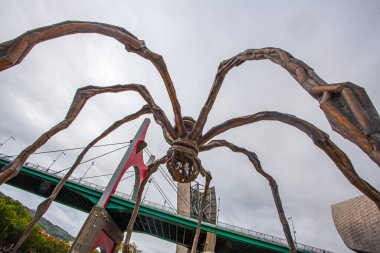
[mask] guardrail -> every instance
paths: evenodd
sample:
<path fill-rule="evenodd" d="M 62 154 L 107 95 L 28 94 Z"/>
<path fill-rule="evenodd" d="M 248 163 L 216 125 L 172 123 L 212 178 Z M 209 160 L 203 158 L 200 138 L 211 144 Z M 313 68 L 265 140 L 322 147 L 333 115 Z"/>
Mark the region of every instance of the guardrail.
<path fill-rule="evenodd" d="M 262 233 L 248 229 L 236 226 L 218 221 L 215 228 L 222 228 L 228 230 L 257 239 L 263 240 L 272 243 L 287 247 L 288 245 L 286 239 Z M 143 199 L 142 204 L 161 211 L 187 218 L 197 218 L 195 217 L 190 217 L 189 213 L 180 212 L 168 206 L 163 205 Z M 58 178 L 62 178 L 65 174 L 56 171 L 51 169 L 46 168 L 37 164 L 27 162 L 23 165 L 26 167 L 49 175 L 55 176 Z M 106 187 L 102 186 L 71 176 L 69 179 L 70 182 L 86 186 L 86 187 L 94 189 L 98 191 L 104 191 Z M 296 248 L 301 251 L 315 253 L 333 253 L 333 252 L 321 249 L 300 243 L 296 243 Z M 113 195 L 123 199 L 133 201 L 132 196 L 128 194 L 116 191 Z M 0 153 L 0 158 L 9 162 L 13 162 L 14 158 Z"/>

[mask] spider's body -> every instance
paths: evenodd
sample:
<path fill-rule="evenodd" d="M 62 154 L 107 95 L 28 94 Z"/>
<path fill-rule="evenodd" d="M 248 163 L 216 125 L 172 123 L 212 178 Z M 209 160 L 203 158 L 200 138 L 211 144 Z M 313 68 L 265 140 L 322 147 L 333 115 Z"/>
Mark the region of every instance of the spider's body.
<path fill-rule="evenodd" d="M 199 151 L 197 145 L 185 139 L 180 139 L 173 142 L 170 148 L 167 153 L 168 159 L 167 166 L 168 170 L 172 177 L 174 181 L 181 183 L 189 183 L 195 180 L 200 172 L 203 176 L 205 175 L 201 167 L 201 163 L 197 156 Z"/>
<path fill-rule="evenodd" d="M 153 163 L 139 190 L 135 208 L 128 226 L 124 253 L 127 248 L 141 199 L 143 189 L 150 175 L 155 172 L 160 164 L 166 163 L 169 172 L 174 180 L 180 183 L 188 183 L 194 181 L 200 173 L 206 179 L 205 194 L 211 179 L 211 174 L 203 168 L 198 153 L 222 146 L 246 156 L 255 168 L 257 172 L 268 180 L 283 229 L 291 252 L 295 253 L 296 249 L 281 201 L 278 186 L 273 177 L 264 171 L 256 154 L 225 140 L 213 140 L 216 136 L 230 129 L 264 120 L 278 121 L 292 126 L 308 135 L 316 145 L 328 155 L 351 184 L 372 200 L 380 210 L 380 193 L 357 174 L 347 155 L 334 144 L 324 132 L 310 123 L 291 115 L 278 112 L 261 112 L 231 119 L 203 133 L 204 126 L 225 77 L 231 69 L 251 60 L 268 60 L 279 65 L 289 72 L 304 90 L 317 100 L 334 130 L 361 148 L 376 164 L 380 166 L 380 118 L 364 89 L 351 83 L 329 84 L 319 77 L 312 68 L 285 51 L 277 48 L 248 49 L 227 60 L 221 62 L 209 95 L 197 119 L 182 117 L 180 107 L 172 81 L 163 58 L 146 47 L 145 43 L 124 29 L 106 24 L 87 22 L 69 21 L 41 28 L 27 32 L 15 39 L 0 44 L 0 72 L 21 62 L 35 44 L 48 40 L 74 33 L 97 33 L 114 38 L 124 45 L 128 52 L 134 53 L 152 62 L 162 77 L 173 108 L 176 126 L 172 126 L 165 113 L 154 101 L 146 87 L 142 85 L 132 84 L 108 86 L 104 87 L 88 86 L 78 89 L 65 119 L 43 134 L 31 145 L 24 149 L 19 155 L 0 175 L 0 184 L 6 182 L 16 175 L 30 154 L 42 146 L 55 134 L 67 128 L 75 119 L 90 98 L 96 95 L 108 92 L 114 93 L 129 91 L 137 91 L 147 103 L 138 111 L 114 123 L 86 147 L 78 157 L 71 169 L 56 187 L 50 197 L 40 204 L 32 221 L 14 248 L 14 253 L 19 248 L 33 227 L 46 211 L 64 184 L 79 164 L 88 150 L 100 140 L 123 124 L 135 119 L 144 114 L 152 114 L 157 124 L 161 126 L 164 136 L 170 147 L 166 155 Z M 205 197 L 203 196 L 199 213 L 198 225 L 192 247 L 192 253 L 196 251 Z"/>
<path fill-rule="evenodd" d="M 188 116 L 183 118 L 185 129 L 185 138 L 178 138 L 170 143 L 171 147 L 169 149 L 167 153 L 168 160 L 166 164 L 169 172 L 174 180 L 180 183 L 189 183 L 195 180 L 200 172 L 202 176 L 205 176 L 205 172 L 201 166 L 201 162 L 198 157 L 199 149 L 198 145 L 196 141 L 189 140 L 188 136 L 194 126 L 196 122 L 193 118 Z"/>

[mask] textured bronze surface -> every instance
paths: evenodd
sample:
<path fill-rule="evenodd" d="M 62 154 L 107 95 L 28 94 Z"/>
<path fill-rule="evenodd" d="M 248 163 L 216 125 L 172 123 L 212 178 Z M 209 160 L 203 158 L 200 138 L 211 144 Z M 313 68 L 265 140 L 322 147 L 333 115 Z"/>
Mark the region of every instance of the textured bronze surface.
<path fill-rule="evenodd" d="M 203 129 L 225 77 L 231 69 L 251 60 L 269 60 L 287 70 L 306 92 L 318 101 L 333 130 L 361 148 L 376 164 L 380 167 L 380 118 L 369 97 L 363 88 L 351 83 L 328 84 L 315 73 L 313 69 L 284 50 L 277 48 L 249 49 L 227 60 L 221 62 L 212 87 L 205 104 L 196 120 L 190 117 L 182 117 L 181 110 L 172 81 L 162 56 L 149 50 L 144 42 L 123 28 L 110 25 L 92 22 L 68 21 L 29 31 L 14 39 L 0 44 L 0 71 L 20 63 L 33 47 L 38 43 L 70 34 L 83 33 L 96 33 L 113 38 L 123 44 L 128 52 L 134 53 L 150 61 L 161 75 L 173 108 L 176 125 L 172 126 L 163 110 L 156 104 L 145 86 L 136 84 L 120 85 L 105 87 L 88 86 L 78 89 L 65 119 L 43 134 L 32 144 L 23 150 L 12 163 L 6 166 L 6 170 L 0 173 L 0 185 L 16 176 L 29 155 L 46 143 L 48 139 L 66 128 L 73 122 L 89 99 L 98 94 L 109 92 L 114 93 L 128 91 L 137 91 L 147 103 L 141 110 L 113 124 L 83 150 L 70 170 L 57 186 L 51 196 L 39 205 L 35 217 L 14 248 L 14 253 L 28 235 L 34 225 L 46 211 L 88 150 L 98 141 L 121 125 L 147 113 L 151 113 L 157 124 L 161 126 L 165 139 L 171 146 L 166 156 L 151 165 L 151 170 L 140 188 L 135 208 L 128 226 L 123 252 L 126 252 L 136 216 L 140 205 L 142 192 L 148 178 L 162 163 L 166 163 L 169 171 L 176 182 L 191 182 L 200 174 L 206 178 L 206 186 L 210 183 L 211 175 L 204 169 L 198 156 L 198 152 L 224 146 L 236 152 L 246 155 L 257 171 L 268 180 L 281 223 L 291 252 L 296 253 L 295 247 L 280 197 L 278 186 L 274 178 L 263 170 L 257 157 L 254 153 L 224 140 L 212 140 L 215 136 L 232 128 L 265 120 L 278 121 L 293 126 L 307 134 L 317 146 L 327 154 L 350 183 L 373 201 L 380 211 L 380 193 L 357 174 L 349 158 L 329 139 L 328 135 L 310 123 L 291 115 L 275 112 L 262 112 L 232 119 L 212 128 L 203 135 Z M 192 249 L 194 253 L 198 239 L 200 224 L 200 219 Z"/>

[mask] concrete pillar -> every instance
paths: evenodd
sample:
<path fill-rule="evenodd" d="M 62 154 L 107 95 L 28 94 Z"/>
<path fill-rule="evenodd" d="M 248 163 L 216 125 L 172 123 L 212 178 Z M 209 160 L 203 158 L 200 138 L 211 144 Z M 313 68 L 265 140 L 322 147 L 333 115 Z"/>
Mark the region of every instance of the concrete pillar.
<path fill-rule="evenodd" d="M 86 221 L 82 227 L 71 248 L 69 253 L 89 253 L 97 247 L 102 247 L 105 253 L 110 253 L 115 252 L 116 245 L 122 242 L 123 238 L 123 233 L 118 227 L 114 221 L 107 212 L 105 208 L 101 207 L 94 206 L 89 215 Z"/>
<path fill-rule="evenodd" d="M 184 215 L 190 217 L 190 183 L 178 183 L 177 190 L 178 190 L 177 197 L 177 212 L 182 215 Z M 176 253 L 187 253 L 188 249 L 187 248 L 180 245 L 177 245 L 176 249 Z"/>
<path fill-rule="evenodd" d="M 206 239 L 206 243 L 204 248 L 204 252 L 202 253 L 214 253 L 216 241 L 216 234 L 208 232 L 207 231 Z"/>

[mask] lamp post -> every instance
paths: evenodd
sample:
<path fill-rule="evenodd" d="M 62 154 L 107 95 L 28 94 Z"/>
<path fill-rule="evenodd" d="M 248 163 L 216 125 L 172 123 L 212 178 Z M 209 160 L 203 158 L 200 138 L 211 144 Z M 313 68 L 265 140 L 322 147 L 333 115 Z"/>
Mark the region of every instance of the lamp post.
<path fill-rule="evenodd" d="M 291 217 L 289 217 L 288 220 L 291 220 L 293 231 L 294 237 L 294 241 L 296 248 L 297 246 L 296 233 L 293 221 L 293 218 Z"/>
<path fill-rule="evenodd" d="M 59 159 L 61 155 L 67 155 L 63 152 L 61 152 L 58 157 L 54 160 L 53 161 L 50 165 L 46 170 L 46 172 L 50 169 L 55 162 Z"/>
<path fill-rule="evenodd" d="M 10 136 L 7 140 L 2 143 L 0 143 L 0 147 L 1 147 L 5 144 L 10 140 L 12 140 L 10 139 L 14 140 L 16 139 L 12 136 Z"/>
<path fill-rule="evenodd" d="M 218 207 L 217 211 L 216 224 L 217 226 L 218 224 L 219 220 L 218 222 L 219 217 L 220 207 L 220 197 L 218 197 L 218 206 L 216 207 Z"/>
<path fill-rule="evenodd" d="M 153 179 L 149 179 L 148 184 L 148 186 L 146 190 L 143 198 L 141 202 L 142 204 L 144 202 L 146 195 L 149 189 L 150 184 L 152 180 Z M 165 200 L 164 207 L 165 207 L 166 202 Z"/>
<path fill-rule="evenodd" d="M 93 160 L 90 166 L 89 166 L 83 176 L 80 178 L 79 183 L 80 183 L 83 178 L 84 178 L 91 167 L 94 166 L 94 162 Z"/>

